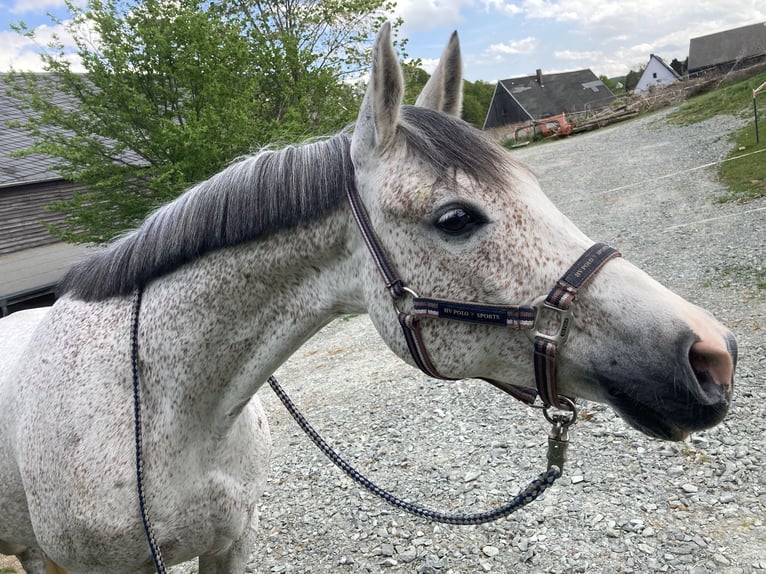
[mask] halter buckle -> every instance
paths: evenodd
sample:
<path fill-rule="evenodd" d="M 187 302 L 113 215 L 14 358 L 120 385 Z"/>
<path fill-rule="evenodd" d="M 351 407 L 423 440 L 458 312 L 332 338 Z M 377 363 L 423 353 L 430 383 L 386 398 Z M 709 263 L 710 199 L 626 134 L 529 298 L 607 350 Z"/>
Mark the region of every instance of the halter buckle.
<path fill-rule="evenodd" d="M 567 341 L 572 325 L 573 316 L 571 309 L 563 309 L 548 303 L 545 296 L 540 296 L 530 305 L 536 309 L 535 320 L 533 327 L 529 330 L 525 331 L 528 337 L 533 341 L 538 338 L 550 341 L 557 345 L 562 345 Z M 558 316 L 558 326 L 554 332 L 543 332 L 538 329 L 538 325 L 540 324 L 543 311 L 550 311 Z"/>

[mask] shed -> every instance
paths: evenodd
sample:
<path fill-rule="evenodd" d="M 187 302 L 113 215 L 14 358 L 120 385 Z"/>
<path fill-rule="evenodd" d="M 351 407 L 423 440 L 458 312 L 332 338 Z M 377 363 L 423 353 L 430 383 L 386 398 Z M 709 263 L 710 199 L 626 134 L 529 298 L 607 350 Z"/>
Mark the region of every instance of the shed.
<path fill-rule="evenodd" d="M 670 85 L 680 80 L 680 75 L 660 57 L 651 53 L 649 61 L 634 90 L 637 93 L 647 92 L 653 87 L 660 87 Z"/>
<path fill-rule="evenodd" d="M 86 253 L 89 248 L 63 243 L 50 234 L 44 222 L 54 223 L 63 216 L 47 209 L 52 202 L 71 198 L 80 185 L 66 180 L 56 171 L 54 159 L 43 155 L 16 157 L 14 153 L 29 148 L 33 141 L 24 130 L 11 127 L 6 123 L 24 119 L 27 113 L 14 98 L 5 93 L 5 76 L 0 74 L 0 141 L 0 315 L 4 316 L 15 310 L 52 303 L 56 285 L 70 265 Z"/>
<path fill-rule="evenodd" d="M 726 71 L 734 66 L 741 67 L 746 67 L 766 60 L 766 22 L 763 22 L 690 39 L 688 68 L 690 76 L 711 71 Z"/>
<path fill-rule="evenodd" d="M 502 80 L 497 83 L 484 125 L 485 129 L 532 121 L 565 113 L 571 115 L 597 110 L 609 106 L 615 97 L 606 85 L 589 69 L 545 75 L 539 69 L 535 75 Z"/>

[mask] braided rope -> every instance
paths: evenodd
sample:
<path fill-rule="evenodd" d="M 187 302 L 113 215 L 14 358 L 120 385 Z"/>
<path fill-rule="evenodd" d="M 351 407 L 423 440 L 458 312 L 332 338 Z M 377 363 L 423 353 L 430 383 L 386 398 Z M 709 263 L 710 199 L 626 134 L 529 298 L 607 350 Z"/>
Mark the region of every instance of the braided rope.
<path fill-rule="evenodd" d="M 131 344 L 131 358 L 134 412 L 135 450 L 135 462 L 139 507 L 143 525 L 157 574 L 167 574 L 160 548 L 155 537 L 146 505 L 143 475 L 143 465 L 142 424 L 140 401 L 139 375 L 138 370 L 138 330 L 140 309 L 142 297 L 142 288 L 137 288 L 134 293 L 132 317 Z"/>
<path fill-rule="evenodd" d="M 476 525 L 494 521 L 505 517 L 535 500 L 562 475 L 561 469 L 554 465 L 541 474 L 507 503 L 487 511 L 472 514 L 439 512 L 404 500 L 386 491 L 365 477 L 339 455 L 315 430 L 297 408 L 273 375 L 267 381 L 293 418 L 312 441 L 327 457 L 347 475 L 370 492 L 395 507 L 420 517 L 437 522 L 455 525 Z M 142 422 L 140 402 L 140 389 L 138 367 L 138 333 L 140 310 L 143 292 L 141 288 L 137 288 L 134 293 L 132 315 L 131 344 L 131 360 L 134 414 L 135 448 L 135 461 L 138 499 L 142 522 L 157 574 L 167 574 L 161 551 L 153 530 L 147 507 L 144 487 L 143 466 Z"/>
<path fill-rule="evenodd" d="M 369 491 L 394 506 L 412 514 L 437 522 L 455 525 L 476 525 L 494 521 L 507 516 L 536 499 L 562 475 L 559 466 L 552 466 L 546 471 L 542 473 L 507 503 L 487 511 L 473 514 L 447 513 L 432 510 L 399 498 L 378 486 L 361 474 L 326 443 L 300 412 L 273 375 L 267 381 L 293 418 L 312 441 L 325 455 L 349 477 Z"/>

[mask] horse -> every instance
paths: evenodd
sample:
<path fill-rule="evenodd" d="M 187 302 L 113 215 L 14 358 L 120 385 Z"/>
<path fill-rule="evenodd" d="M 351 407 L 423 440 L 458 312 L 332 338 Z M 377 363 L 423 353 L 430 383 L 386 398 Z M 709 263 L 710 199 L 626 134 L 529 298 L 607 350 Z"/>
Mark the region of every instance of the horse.
<path fill-rule="evenodd" d="M 14 313 L 0 322 L 0 552 L 16 555 L 29 574 L 57 571 L 84 573 L 147 573 L 156 570 L 136 494 L 135 435 L 132 381 L 140 381 L 143 486 L 154 539 L 168 565 L 199 557 L 200 574 L 243 572 L 258 529 L 258 501 L 265 488 L 270 460 L 270 429 L 256 393 L 279 365 L 325 324 L 344 314 L 368 313 L 379 335 L 402 360 L 418 366 L 400 321 L 417 295 L 483 304 L 452 307 L 452 311 L 486 318 L 503 305 L 532 305 L 593 242 L 556 208 L 543 193 L 533 173 L 500 146 L 459 118 L 462 102 L 462 67 L 458 34 L 453 33 L 434 72 L 413 106 L 403 106 L 403 76 L 391 38 L 390 25 L 383 25 L 374 43 L 369 81 L 355 124 L 328 138 L 261 152 L 236 162 L 149 215 L 139 227 L 75 264 L 62 280 L 59 298 L 51 308 Z M 607 403 L 634 428 L 661 439 L 677 440 L 722 421 L 731 402 L 737 343 L 729 331 L 705 311 L 674 294 L 625 259 L 614 257 L 600 267 L 573 301 L 567 319 L 568 342 L 556 350 L 557 394 Z M 448 378 L 478 378 L 535 389 L 533 355 L 527 336 L 520 329 L 502 329 L 486 321 L 429 320 L 419 320 L 418 341 L 435 373 Z M 403 281 L 381 281 L 381 264 L 345 198 L 357 196 L 380 249 Z M 542 321 L 562 333 L 555 313 Z"/>

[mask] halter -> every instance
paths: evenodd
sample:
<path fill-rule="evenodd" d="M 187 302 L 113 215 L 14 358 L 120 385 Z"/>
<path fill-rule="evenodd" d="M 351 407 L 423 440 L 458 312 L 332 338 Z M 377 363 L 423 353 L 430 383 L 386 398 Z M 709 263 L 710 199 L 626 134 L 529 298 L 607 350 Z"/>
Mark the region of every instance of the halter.
<path fill-rule="evenodd" d="M 573 411 L 573 401 L 558 394 L 556 367 L 557 352 L 567 341 L 572 325 L 571 305 L 576 295 L 609 260 L 620 255 L 617 250 L 602 243 L 595 243 L 569 268 L 547 295 L 539 297 L 531 305 L 501 305 L 456 301 L 445 299 L 421 297 L 405 283 L 396 271 L 373 228 L 365 207 L 355 187 L 350 186 L 346 191 L 354 218 L 390 294 L 410 353 L 418 367 L 429 376 L 445 380 L 458 380 L 439 373 L 430 358 L 422 337 L 420 327 L 421 320 L 433 318 L 496 326 L 526 331 L 533 343 L 534 368 L 537 391 L 493 379 L 484 379 L 527 404 L 533 404 L 538 394 L 544 406 Z M 540 318 L 546 313 L 558 315 L 558 325 L 554 332 L 545 332 L 539 329 Z M 406 297 L 412 298 L 412 307 L 409 312 L 402 311 L 399 302 Z"/>

